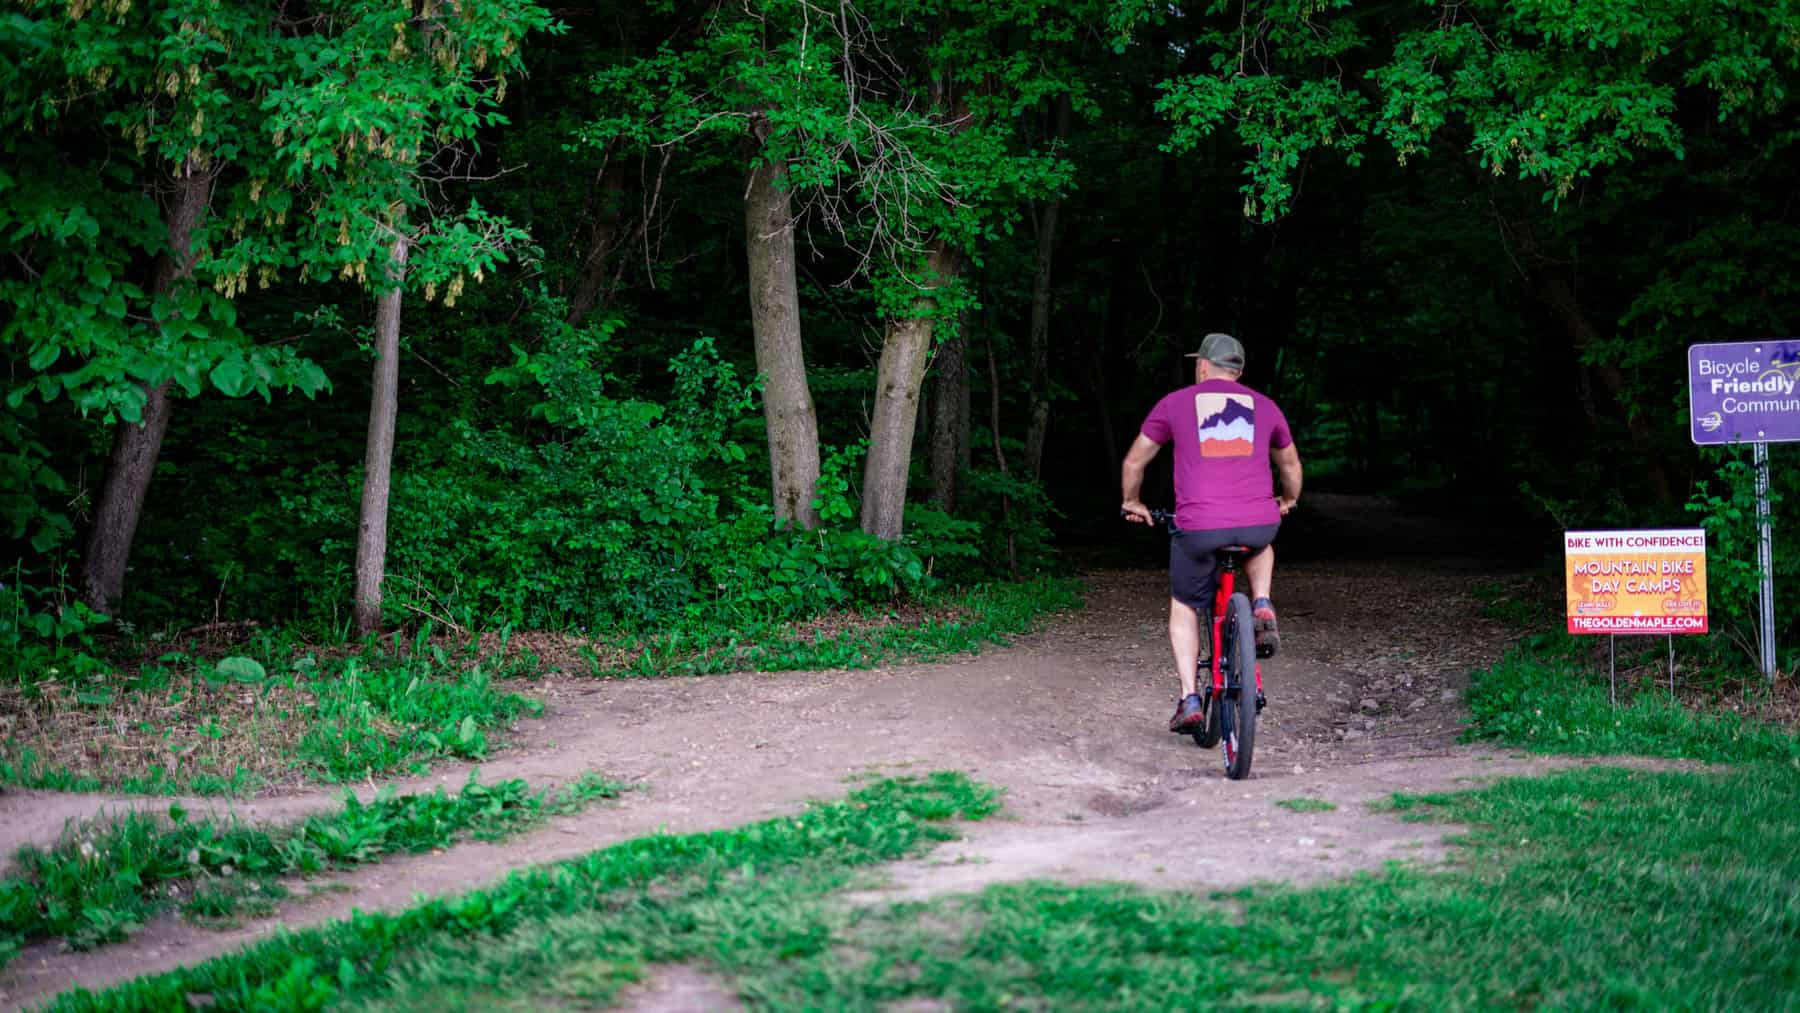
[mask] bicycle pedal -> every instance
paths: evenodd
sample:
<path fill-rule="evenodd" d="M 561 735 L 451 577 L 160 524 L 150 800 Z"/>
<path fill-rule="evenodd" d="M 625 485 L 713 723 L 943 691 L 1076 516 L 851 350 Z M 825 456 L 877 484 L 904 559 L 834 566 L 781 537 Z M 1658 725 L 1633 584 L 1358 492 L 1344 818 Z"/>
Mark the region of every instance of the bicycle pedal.
<path fill-rule="evenodd" d="M 1266 696 L 1263 693 L 1257 692 L 1255 704 L 1258 715 L 1263 711 L 1267 704 Z"/>

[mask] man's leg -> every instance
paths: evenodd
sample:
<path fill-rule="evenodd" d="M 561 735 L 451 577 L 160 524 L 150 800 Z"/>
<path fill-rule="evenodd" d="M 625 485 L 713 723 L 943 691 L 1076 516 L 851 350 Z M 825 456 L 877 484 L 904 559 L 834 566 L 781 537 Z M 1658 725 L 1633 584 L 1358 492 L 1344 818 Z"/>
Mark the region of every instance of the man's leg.
<path fill-rule="evenodd" d="M 1271 656 L 1278 650 L 1280 641 L 1277 618 L 1271 601 L 1272 577 L 1274 566 L 1274 554 L 1272 545 L 1266 545 L 1263 549 L 1250 557 L 1244 567 L 1252 590 L 1254 635 L 1260 654 Z"/>
<path fill-rule="evenodd" d="M 1171 647 L 1180 683 L 1181 699 L 1169 726 L 1171 731 L 1186 732 L 1198 727 L 1205 721 L 1205 709 L 1196 689 L 1197 658 L 1202 634 L 1200 613 L 1193 604 L 1209 602 L 1215 571 L 1215 564 L 1211 550 L 1192 532 L 1179 532 L 1171 538 L 1169 634 Z"/>
<path fill-rule="evenodd" d="M 1196 671 L 1201 632 L 1198 614 L 1195 609 L 1171 597 L 1170 604 L 1169 629 L 1170 642 L 1181 686 L 1181 694 L 1184 699 L 1196 693 Z"/>
<path fill-rule="evenodd" d="M 1245 564 L 1245 570 L 1251 585 L 1253 599 L 1268 599 L 1272 597 L 1272 577 L 1274 566 L 1274 554 L 1272 545 L 1266 545 L 1263 549 L 1248 558 Z"/>

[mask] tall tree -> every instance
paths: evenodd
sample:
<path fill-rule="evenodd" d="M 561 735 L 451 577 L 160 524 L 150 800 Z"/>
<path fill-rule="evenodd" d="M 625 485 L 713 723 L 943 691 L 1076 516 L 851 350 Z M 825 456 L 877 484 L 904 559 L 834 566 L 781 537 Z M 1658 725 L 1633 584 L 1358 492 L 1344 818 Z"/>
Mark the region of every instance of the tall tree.
<path fill-rule="evenodd" d="M 393 239 L 381 290 L 377 298 L 374 327 L 374 366 L 363 470 L 354 576 L 353 615 L 355 631 L 362 636 L 378 631 L 381 624 L 382 587 L 386 574 L 389 505 L 392 485 L 392 464 L 398 408 L 399 364 L 404 283 L 412 239 L 402 232 Z"/>
<path fill-rule="evenodd" d="M 497 108 L 509 75 L 521 70 L 520 47 L 527 33 L 551 26 L 548 15 L 531 0 L 422 0 L 402 13 L 376 0 L 339 0 L 320 9 L 322 24 L 335 43 L 313 54 L 310 76 L 279 91 L 273 125 L 289 177 L 310 186 L 311 234 L 336 240 L 310 244 L 306 265 L 316 276 L 335 276 L 371 288 L 377 295 L 373 348 L 374 364 L 353 592 L 355 629 L 365 635 L 380 626 L 397 401 L 402 305 L 409 286 L 452 307 L 469 280 L 480 282 L 524 236 L 521 231 L 475 206 L 444 206 L 442 186 L 466 177 L 479 152 L 478 131 L 505 122 Z"/>
<path fill-rule="evenodd" d="M 1049 10 L 1038 4 L 943 0 L 924 4 L 868 5 L 869 16 L 886 34 L 849 54 L 864 85 L 856 105 L 879 123 L 856 153 L 857 182 L 877 224 L 887 263 L 875 264 L 876 303 L 886 317 L 863 481 L 862 530 L 886 540 L 902 536 L 915 421 L 925 365 L 938 321 L 953 321 L 970 299 L 958 277 L 965 263 L 980 260 L 985 244 L 1014 230 L 1025 201 L 1053 197 L 1068 185 L 1070 166 L 1055 153 L 1022 145 L 1017 124 L 1022 110 L 1068 97 L 1075 84 L 1054 70 L 1052 61 L 1022 62 L 1014 57 L 1021 50 L 1037 51 L 1065 40 L 1082 17 L 1094 14 L 1085 4 Z"/>
<path fill-rule="evenodd" d="M 218 5 L 196 0 L 161 0 L 141 5 L 28 3 L 10 19 L 3 40 L 14 53 L 5 78 L 4 146 L 16 164 L 84 163 L 74 173 L 33 172 L 18 180 L 0 172 L 11 251 L 24 274 L 0 279 L 15 314 L 5 330 L 6 343 L 25 347 L 31 378 L 9 394 L 14 408 L 32 393 L 47 402 L 66 395 L 80 409 L 116 426 L 114 448 L 91 526 L 82 573 L 82 596 L 97 611 L 118 609 L 133 538 L 178 392 L 193 398 L 210 385 L 231 396 L 291 387 L 311 394 L 326 385 L 322 372 L 288 348 L 256 347 L 239 325 L 234 303 L 254 272 L 262 283 L 288 258 L 283 240 L 248 232 L 242 210 L 256 195 L 249 171 L 269 156 L 263 104 L 270 83 L 292 72 L 279 39 L 289 29 L 277 8 L 262 4 Z M 139 250 L 151 271 L 134 279 Z"/>
<path fill-rule="evenodd" d="M 83 599 L 93 610 L 113 615 L 123 594 L 126 568 L 145 498 L 171 416 L 170 381 L 166 379 L 152 386 L 145 383 L 143 403 L 138 421 L 121 421 L 116 428 L 113 448 L 90 530 L 82 577 Z M 150 292 L 152 298 L 170 296 L 179 284 L 192 282 L 198 253 L 194 240 L 210 205 L 217 170 L 203 167 L 201 158 L 186 156 L 168 186 L 172 190 L 165 215 L 168 248 L 158 257 Z"/>
<path fill-rule="evenodd" d="M 1025 463 L 1032 477 L 1040 477 L 1052 405 L 1052 384 L 1049 363 L 1052 298 L 1052 269 L 1061 204 L 1061 195 L 1051 195 L 1040 203 L 1033 217 L 1036 240 L 1035 261 L 1030 318 L 1028 356 L 1030 362 L 1028 428 L 1025 444 Z M 1068 138 L 1072 100 L 1065 92 L 1053 98 L 1053 144 L 1059 146 Z"/>
<path fill-rule="evenodd" d="M 818 424 L 806 373 L 796 272 L 795 223 L 785 163 L 779 154 L 765 150 L 762 161 L 751 167 L 745 190 L 745 238 L 756 363 L 763 382 L 761 398 L 768 444 L 775 520 L 810 530 L 820 519 L 814 503 L 820 468 Z M 765 116 L 757 129 L 766 134 Z"/>
<path fill-rule="evenodd" d="M 961 256 L 940 240 L 924 256 L 915 299 L 908 312 L 891 318 L 886 326 L 878 370 L 862 490 L 861 526 L 864 531 L 882 539 L 895 540 L 901 536 L 920 395 L 938 318 L 956 311 L 955 303 L 947 297 L 956 292 Z"/>
<path fill-rule="evenodd" d="M 832 17 L 814 20 L 811 8 L 775 0 L 755 0 L 740 7 L 715 10 L 684 47 L 666 44 L 655 53 L 596 74 L 594 87 L 614 107 L 583 131 L 593 144 L 669 150 L 686 146 L 702 147 L 704 160 L 742 167 L 745 240 L 751 322 L 758 368 L 763 378 L 763 411 L 771 476 L 770 500 L 777 522 L 810 529 L 819 521 L 814 503 L 820 468 L 818 423 L 807 375 L 801 327 L 795 237 L 804 206 L 842 172 L 842 129 L 847 117 L 846 82 L 831 73 L 849 24 Z"/>
<path fill-rule="evenodd" d="M 953 510 L 957 502 L 959 474 L 970 467 L 971 443 L 971 394 L 967 356 L 968 313 L 960 316 L 955 333 L 940 341 L 933 359 L 934 368 L 928 417 L 930 422 L 930 472 L 933 503 L 947 511 Z"/>

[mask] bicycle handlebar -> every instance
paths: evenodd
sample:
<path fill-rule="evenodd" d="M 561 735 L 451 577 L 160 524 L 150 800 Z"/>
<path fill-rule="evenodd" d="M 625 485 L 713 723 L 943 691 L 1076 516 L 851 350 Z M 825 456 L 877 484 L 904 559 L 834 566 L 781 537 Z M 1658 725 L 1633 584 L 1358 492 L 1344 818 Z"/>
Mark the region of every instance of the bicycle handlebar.
<path fill-rule="evenodd" d="M 1165 524 L 1170 530 L 1174 530 L 1176 512 L 1154 508 L 1149 508 L 1148 511 L 1154 521 L 1159 521 Z M 1119 513 L 1121 518 L 1129 518 L 1135 516 L 1129 512 L 1121 509 Z"/>

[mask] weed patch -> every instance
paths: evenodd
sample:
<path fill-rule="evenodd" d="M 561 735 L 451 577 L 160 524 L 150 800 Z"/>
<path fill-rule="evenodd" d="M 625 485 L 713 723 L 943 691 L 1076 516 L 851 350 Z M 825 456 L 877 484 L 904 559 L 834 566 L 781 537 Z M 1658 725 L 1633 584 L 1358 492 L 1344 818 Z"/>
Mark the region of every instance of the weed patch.
<path fill-rule="evenodd" d="M 366 805 L 347 795 L 343 810 L 277 829 L 192 819 L 177 805 L 162 819 L 137 813 L 115 822 L 77 828 L 52 850 L 20 849 L 16 872 L 0 882 L 0 931 L 17 945 L 58 936 L 76 950 L 124 939 L 155 915 L 172 907 L 201 922 L 263 913 L 286 893 L 281 878 L 376 862 L 388 854 L 429 851 L 469 837 L 488 841 L 513 834 L 552 815 L 573 811 L 596 799 L 617 797 L 622 787 L 591 775 L 558 791 L 533 793 L 522 779 L 482 785 L 472 777 L 460 792 L 411 795 L 382 794 Z"/>
<path fill-rule="evenodd" d="M 1294 812 L 1305 813 L 1334 811 L 1337 806 L 1330 801 L 1303 797 L 1290 799 L 1276 800 L 1275 805 Z"/>
<path fill-rule="evenodd" d="M 377 642 L 338 656 L 298 650 L 278 642 L 262 642 L 253 653 L 212 660 L 173 650 L 126 673 L 71 679 L 52 677 L 1 686 L 0 783 L 65 790 L 115 790 L 148 793 L 241 794 L 263 785 L 315 781 L 338 783 L 402 769 L 420 772 L 433 758 L 486 759 L 502 730 L 520 715 L 538 711 L 536 702 L 496 687 L 496 679 L 535 671 L 536 658 L 517 653 L 509 663 L 448 650 L 419 636 L 411 645 Z"/>
<path fill-rule="evenodd" d="M 926 778 L 881 781 L 792 817 L 706 834 L 649 836 L 600 850 L 581 859 L 515 872 L 497 887 L 430 901 L 398 914 L 358 914 L 345 921 L 268 940 L 200 965 L 141 979 L 99 994 L 77 991 L 59 998 L 52 1010 L 161 1010 L 199 1002 L 217 1010 L 314 1009 L 330 1003 L 387 1004 L 400 1008 L 466 1008 L 503 1002 L 534 1009 L 548 1002 L 601 1002 L 641 975 L 644 965 L 690 954 L 750 967 L 769 960 L 797 960 L 830 952 L 832 920 L 850 917 L 824 902 L 856 869 L 912 855 L 953 835 L 944 821 L 987 816 L 998 808 L 998 793 L 956 774 L 938 773 Z"/>
<path fill-rule="evenodd" d="M 1631 693 L 1616 707 L 1611 703 L 1604 673 L 1595 674 L 1572 637 L 1549 635 L 1526 639 L 1497 664 L 1473 674 L 1469 693 L 1470 721 L 1467 738 L 1493 740 L 1545 752 L 1601 754 L 1635 754 L 1727 762 L 1800 759 L 1800 738 L 1789 728 L 1755 719 L 1728 706 L 1730 696 L 1712 695 L 1710 702 L 1676 700 L 1653 686 Z"/>

